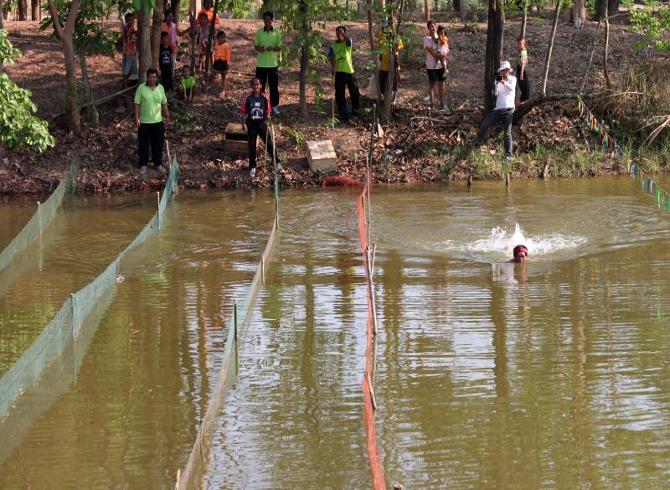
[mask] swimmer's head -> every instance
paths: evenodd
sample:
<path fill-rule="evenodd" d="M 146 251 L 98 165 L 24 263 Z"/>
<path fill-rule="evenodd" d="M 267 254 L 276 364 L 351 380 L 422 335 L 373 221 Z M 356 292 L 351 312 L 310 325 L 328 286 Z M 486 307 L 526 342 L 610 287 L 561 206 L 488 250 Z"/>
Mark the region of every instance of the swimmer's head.
<path fill-rule="evenodd" d="M 522 263 L 527 262 L 528 258 L 528 248 L 524 245 L 520 244 L 515 246 L 513 250 L 513 261 L 518 263 Z"/>

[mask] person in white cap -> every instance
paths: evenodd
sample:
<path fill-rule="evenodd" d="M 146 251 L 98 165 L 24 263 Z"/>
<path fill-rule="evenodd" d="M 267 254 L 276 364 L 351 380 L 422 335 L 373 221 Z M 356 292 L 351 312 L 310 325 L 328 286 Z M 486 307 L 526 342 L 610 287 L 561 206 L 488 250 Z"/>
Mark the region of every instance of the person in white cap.
<path fill-rule="evenodd" d="M 505 135 L 504 134 L 505 154 L 508 159 L 512 158 L 513 145 L 512 138 L 512 129 L 513 115 L 515 108 L 515 100 L 517 79 L 512 74 L 511 66 L 509 61 L 503 61 L 500 66 L 494 84 L 493 93 L 496 98 L 495 108 L 487 115 L 482 124 L 475 142 L 475 146 L 481 146 L 487 137 L 489 129 L 494 123 L 500 123 L 504 125 Z"/>

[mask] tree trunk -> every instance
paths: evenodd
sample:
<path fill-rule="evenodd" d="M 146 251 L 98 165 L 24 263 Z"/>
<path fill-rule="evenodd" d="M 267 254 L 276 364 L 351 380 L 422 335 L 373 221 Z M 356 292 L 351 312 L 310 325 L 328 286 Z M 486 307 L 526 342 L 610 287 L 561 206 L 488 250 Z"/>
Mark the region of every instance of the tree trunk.
<path fill-rule="evenodd" d="M 384 94 L 382 117 L 382 122 L 387 124 L 391 121 L 393 104 L 393 88 L 397 74 L 395 67 L 397 66 L 397 53 L 396 46 L 398 42 L 399 31 L 398 31 L 401 20 L 402 12 L 404 9 L 404 0 L 400 0 L 400 6 L 399 10 L 397 4 L 393 4 L 390 10 L 390 16 L 389 23 L 391 39 L 386 40 L 390 46 L 390 64 Z M 396 13 L 400 10 L 398 21 L 396 23 Z M 389 3 L 397 1 L 395 0 L 389 0 Z"/>
<path fill-rule="evenodd" d="M 195 22 L 196 8 L 196 0 L 192 0 L 190 5 L 189 22 L 191 23 L 190 42 L 190 69 L 191 75 L 195 75 L 196 59 L 196 26 Z"/>
<path fill-rule="evenodd" d="M 83 94 L 82 101 L 86 104 L 90 104 L 84 109 L 87 121 L 94 127 L 99 126 L 99 115 L 96 106 L 92 104 L 93 100 L 92 92 L 88 72 L 85 50 L 81 49 L 79 51 L 79 59 L 82 77 L 83 87 L 84 92 Z"/>
<path fill-rule="evenodd" d="M 0 0 L 0 29 L 4 29 L 4 16 L 3 1 L 5 0 Z"/>
<path fill-rule="evenodd" d="M 40 10 L 41 12 L 40 4 L 40 0 L 31 0 L 31 18 L 34 22 L 40 20 Z"/>
<path fill-rule="evenodd" d="M 77 82 L 76 75 L 75 56 L 71 33 L 68 39 L 62 39 L 65 60 L 67 85 L 66 86 L 66 111 L 69 130 L 76 134 L 80 134 L 81 130 L 81 124 L 78 103 Z"/>
<path fill-rule="evenodd" d="M 525 39 L 526 31 L 528 16 L 528 0 L 524 1 L 524 9 L 522 23 L 519 38 L 521 38 Z"/>
<path fill-rule="evenodd" d="M 139 67 L 139 83 L 142 83 L 146 81 L 146 72 L 151 66 L 152 59 L 151 54 L 151 10 L 139 9 L 136 13 L 138 21 L 138 33 L 139 41 L 138 45 Z"/>
<path fill-rule="evenodd" d="M 210 77 L 211 64 L 212 60 L 215 38 L 216 24 L 216 20 L 218 13 L 219 0 L 214 1 L 213 9 L 214 9 L 211 22 L 208 38 L 208 50 L 207 55 L 205 61 L 205 77 L 206 83 L 209 83 Z"/>
<path fill-rule="evenodd" d="M 54 29 L 62 45 L 66 70 L 66 112 L 70 131 L 76 134 L 80 134 L 81 130 L 81 126 L 79 112 L 77 102 L 77 85 L 75 59 L 75 54 L 73 44 L 73 35 L 76 19 L 79 9 L 81 0 L 72 0 L 66 20 L 65 24 L 61 24 L 56 7 L 55 0 L 48 0 L 49 9 L 51 16 Z"/>
<path fill-rule="evenodd" d="M 151 66 L 157 69 L 159 65 L 160 42 L 161 34 L 161 26 L 163 21 L 164 5 L 163 1 L 155 1 L 156 6 L 153 10 L 151 30 L 151 53 L 152 61 Z"/>
<path fill-rule="evenodd" d="M 379 60 L 376 51 L 376 46 L 374 32 L 373 13 L 372 11 L 373 7 L 372 2 L 375 0 L 366 0 L 366 4 L 368 25 L 368 39 L 372 58 L 371 60 L 374 67 L 373 72 L 373 81 L 377 96 L 377 108 L 381 108 L 381 94 L 379 88 Z"/>
<path fill-rule="evenodd" d="M 461 0 L 452 0 L 452 7 L 453 11 L 457 12 L 461 12 L 462 4 Z"/>
<path fill-rule="evenodd" d="M 556 32 L 560 14 L 561 0 L 556 0 L 556 5 L 554 15 L 554 19 L 550 42 L 547 54 L 545 65 L 544 75 L 542 89 L 542 96 L 545 97 L 551 58 L 555 41 Z"/>
<path fill-rule="evenodd" d="M 609 35 L 610 31 L 609 20 L 609 6 L 606 2 L 605 7 L 604 19 L 605 25 L 605 43 L 603 55 L 603 70 L 604 76 L 606 83 L 607 88 L 609 89 L 613 88 L 609 74 L 608 65 Z"/>
<path fill-rule="evenodd" d="M 609 0 L 608 2 L 607 15 L 611 16 L 618 13 L 619 11 L 619 0 Z"/>
<path fill-rule="evenodd" d="M 585 0 L 573 0 L 572 14 L 571 14 L 573 26 L 578 29 L 582 29 L 584 25 L 586 19 L 586 15 Z"/>
<path fill-rule="evenodd" d="M 309 70 L 310 55 L 309 50 L 308 39 L 311 29 L 311 24 L 308 18 L 308 7 L 307 0 L 300 0 L 299 5 L 300 15 L 302 16 L 301 37 L 303 39 L 301 49 L 299 84 L 299 113 L 302 118 L 306 118 L 307 113 L 306 88 Z"/>
<path fill-rule="evenodd" d="M 18 0 L 18 20 L 21 21 L 27 21 L 28 19 L 28 4 L 27 0 Z"/>
<path fill-rule="evenodd" d="M 595 0 L 595 20 L 600 20 L 603 18 L 605 11 L 607 7 L 608 0 Z"/>
<path fill-rule="evenodd" d="M 424 18 L 427 23 L 430 18 L 430 11 L 429 0 L 424 0 Z"/>
<path fill-rule="evenodd" d="M 175 23 L 179 26 L 179 18 L 180 4 L 180 0 L 173 0 L 171 3 L 171 10 L 174 16 Z"/>
<path fill-rule="evenodd" d="M 504 11 L 503 0 L 489 0 L 488 5 L 488 14 L 484 80 L 485 88 L 485 103 L 487 111 L 491 111 L 496 103 L 492 92 L 496 73 L 502 58 L 504 27 Z"/>

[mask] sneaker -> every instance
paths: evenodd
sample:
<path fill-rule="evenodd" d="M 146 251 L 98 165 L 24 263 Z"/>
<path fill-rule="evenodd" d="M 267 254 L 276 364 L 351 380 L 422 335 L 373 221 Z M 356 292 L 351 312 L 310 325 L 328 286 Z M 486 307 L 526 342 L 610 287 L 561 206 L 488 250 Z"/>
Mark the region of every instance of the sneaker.
<path fill-rule="evenodd" d="M 252 179 L 255 178 L 256 174 L 256 168 L 251 168 L 249 172 L 249 174 Z"/>
<path fill-rule="evenodd" d="M 431 99 L 430 96 L 426 96 L 422 98 L 422 102 L 426 103 L 430 103 Z"/>
<path fill-rule="evenodd" d="M 139 170 L 141 176 L 146 176 L 147 172 L 146 166 L 141 166 Z"/>
<path fill-rule="evenodd" d="M 278 107 L 273 107 L 272 109 L 272 113 L 277 116 L 280 115 L 280 111 L 279 111 Z"/>
<path fill-rule="evenodd" d="M 278 172 L 281 172 L 283 170 L 282 163 L 280 160 L 277 160 L 276 163 L 276 167 Z"/>
<path fill-rule="evenodd" d="M 445 104 L 447 103 L 443 104 L 440 110 L 440 112 L 442 112 L 446 113 L 450 112 L 450 110 L 447 104 Z"/>
<path fill-rule="evenodd" d="M 157 166 L 157 170 L 162 174 L 166 174 L 167 172 L 167 170 L 165 166 L 161 164 Z"/>
<path fill-rule="evenodd" d="M 513 161 L 514 159 L 513 155 L 510 154 L 505 156 L 505 160 L 509 162 Z"/>

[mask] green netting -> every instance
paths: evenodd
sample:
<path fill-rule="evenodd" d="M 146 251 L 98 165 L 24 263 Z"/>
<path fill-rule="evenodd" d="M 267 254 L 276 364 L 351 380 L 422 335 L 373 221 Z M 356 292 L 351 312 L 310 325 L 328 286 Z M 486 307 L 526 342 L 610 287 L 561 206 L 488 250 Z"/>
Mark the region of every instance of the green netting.
<path fill-rule="evenodd" d="M 227 337 L 224 347 L 217 385 L 209 401 L 186 465 L 177 475 L 176 489 L 180 490 L 195 488 L 201 488 L 201 479 L 205 475 L 212 444 L 212 436 L 218 414 L 222 408 L 224 395 L 232 383 L 234 376 L 229 373 L 237 357 L 237 342 L 239 335 L 244 333 L 257 295 L 262 285 L 265 264 L 268 260 L 274 243 L 278 227 L 279 194 L 277 165 L 275 161 L 275 218 L 269 238 L 247 293 L 241 304 L 235 303 L 234 314 L 229 323 Z"/>
<path fill-rule="evenodd" d="M 87 285 L 69 297 L 56 315 L 33 343 L 0 379 L 0 422 L 9 413 L 12 407 L 24 391 L 38 381 L 48 367 L 64 353 L 68 346 L 74 346 L 75 356 L 80 358 L 84 353 L 76 351 L 82 337 L 90 338 L 92 331 L 82 331 L 84 325 L 89 329 L 97 329 L 97 322 L 85 323 L 86 318 L 93 312 L 100 301 L 115 290 L 117 277 L 122 259 L 128 252 L 141 244 L 154 232 L 160 229 L 160 223 L 167 204 L 171 199 L 176 188 L 178 177 L 178 164 L 175 156 L 173 157 L 169 176 L 155 214 L 135 238 L 100 275 Z"/>
<path fill-rule="evenodd" d="M 78 165 L 75 161 L 71 166 L 67 176 L 60 182 L 56 189 L 47 200 L 42 204 L 38 203 L 38 209 L 21 231 L 12 241 L 0 254 L 0 271 L 4 270 L 13 261 L 16 256 L 27 248 L 32 242 L 38 238 L 52 221 L 61 205 L 66 194 L 72 192 L 75 187 Z"/>

